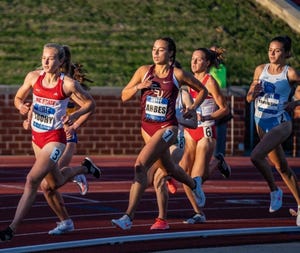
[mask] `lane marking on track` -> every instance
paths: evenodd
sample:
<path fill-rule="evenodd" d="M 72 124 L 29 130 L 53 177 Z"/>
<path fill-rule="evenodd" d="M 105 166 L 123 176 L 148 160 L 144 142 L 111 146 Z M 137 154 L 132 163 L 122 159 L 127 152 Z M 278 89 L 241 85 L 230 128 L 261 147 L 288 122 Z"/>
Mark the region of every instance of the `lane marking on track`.
<path fill-rule="evenodd" d="M 274 217 L 268 217 L 270 218 L 264 217 L 266 218 L 255 218 L 233 219 L 208 219 L 205 223 L 227 223 L 225 222 L 234 223 L 252 223 L 258 221 L 270 221 L 274 220 Z M 104 212 L 100 213 L 100 212 L 84 214 L 74 214 L 70 216 L 73 219 L 82 218 L 101 217 L 109 216 L 108 221 L 114 216 L 118 216 L 123 214 L 123 212 L 118 211 L 111 209 L 114 212 Z M 54 220 L 58 218 L 55 216 L 45 216 L 47 217 L 29 218 L 25 218 L 23 221 L 25 222 Z M 137 211 L 136 214 L 153 214 L 154 218 L 156 213 L 157 215 L 157 211 L 149 210 L 151 211 Z M 276 220 L 291 220 L 290 212 L 289 214 L 287 211 L 287 215 L 283 217 L 276 217 Z M 190 209 L 173 209 L 168 212 L 174 212 L 178 213 L 179 212 L 190 211 Z M 176 222 L 177 221 L 171 222 L 167 222 L 171 225 L 179 224 L 183 224 L 182 221 Z M 134 224 L 133 227 L 138 226 L 150 226 L 153 224 Z M 10 219 L 1 219 L 0 223 L 7 223 L 11 221 Z M 243 208 L 239 207 L 240 208 L 234 208 L 239 210 L 244 209 L 250 210 L 248 207 Z M 18 234 L 15 236 L 26 235 L 31 235 L 32 233 L 28 234 Z M 220 208 L 210 208 L 212 210 L 216 210 Z M 85 228 L 88 229 L 95 229 L 95 227 Z M 44 232 L 36 232 L 39 234 L 44 234 Z M 176 218 L 176 220 L 180 220 L 180 218 Z M 80 231 L 82 229 L 75 229 Z"/>
<path fill-rule="evenodd" d="M 99 200 L 95 200 L 85 197 L 79 197 L 64 193 L 62 193 L 62 196 L 65 197 L 73 199 L 80 200 L 86 202 L 95 203 L 99 203 Z M 24 187 L 22 186 L 18 186 L 14 184 L 0 184 L 0 187 L 13 189 L 24 190 Z M 38 190 L 37 194 L 42 194 L 44 193 L 40 190 Z M 6 197 L 5 195 L 1 197 Z M 18 195 L 16 194 L 15 194 L 16 196 Z"/>
<path fill-rule="evenodd" d="M 213 224 L 235 223 L 244 224 L 249 223 L 253 223 L 253 220 L 249 219 L 219 219 L 217 220 L 208 220 L 204 223 L 202 224 L 208 224 L 212 223 Z M 99 227 L 93 227 L 77 228 L 72 232 L 76 231 L 77 232 L 83 231 L 104 230 L 119 229 L 114 226 L 103 226 Z M 42 231 L 39 232 L 21 233 L 15 235 L 14 238 L 17 237 L 28 236 L 41 235 L 48 234 L 48 232 Z M 142 223 L 138 224 L 134 224 L 132 227 L 149 227 L 153 224 L 151 223 Z M 168 222 L 170 226 L 171 225 L 186 225 L 181 221 L 176 221 L 172 222 Z M 273 218 L 261 218 L 259 219 L 255 219 L 256 222 L 264 221 L 269 220 L 276 220 Z M 291 218 L 282 217 L 278 217 L 277 216 L 276 221 L 280 220 L 284 221 Z M 40 218 L 34 218 L 30 219 L 25 219 L 28 221 L 33 221 L 40 220 Z M 88 215 L 83 215 L 79 217 L 90 217 L 90 215 L 86 214 Z M 119 215 L 122 213 L 112 213 L 115 215 Z M 101 216 L 106 214 L 97 214 L 99 215 L 94 215 L 97 216 Z M 48 219 L 53 219 L 50 217 L 48 217 Z M 71 217 L 75 217 L 77 216 L 73 216 Z M 108 222 L 110 223 L 110 219 Z"/>
<path fill-rule="evenodd" d="M 126 243 L 130 242 L 147 241 L 157 240 L 172 239 L 177 239 L 201 237 L 227 236 L 242 235 L 272 234 L 285 233 L 300 233 L 300 227 L 291 227 L 259 227 L 249 228 L 227 229 L 204 230 L 198 231 L 179 232 L 150 234 L 138 235 L 122 236 L 112 237 L 93 239 L 83 240 L 79 240 L 64 242 L 44 244 L 37 245 L 8 248 L 0 250 L 0 252 L 12 253 L 19 252 L 19 253 L 26 252 L 36 252 L 43 251 L 68 249 L 73 248 L 93 246 L 102 245 L 110 245 Z"/>
<path fill-rule="evenodd" d="M 0 184 L 0 187 L 13 189 L 24 190 L 24 187 L 15 185 L 16 184 Z"/>
<path fill-rule="evenodd" d="M 79 200 L 84 202 L 95 203 L 99 203 L 99 200 L 95 200 L 85 197 L 79 197 L 67 194 L 62 194 L 63 197 L 67 197 L 67 198 Z"/>

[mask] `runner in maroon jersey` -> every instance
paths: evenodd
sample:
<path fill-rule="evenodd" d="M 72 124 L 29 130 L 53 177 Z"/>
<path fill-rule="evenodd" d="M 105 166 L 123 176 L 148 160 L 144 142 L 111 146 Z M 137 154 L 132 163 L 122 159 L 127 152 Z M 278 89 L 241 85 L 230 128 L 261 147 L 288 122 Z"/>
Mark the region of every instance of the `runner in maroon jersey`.
<path fill-rule="evenodd" d="M 186 109 L 184 116 L 188 118 L 195 113 L 195 109 L 201 104 L 207 95 L 207 89 L 191 74 L 173 66 L 176 56 L 176 46 L 173 40 L 169 38 L 160 38 L 155 41 L 152 50 L 153 65 L 143 65 L 137 70 L 130 81 L 123 90 L 121 97 L 124 102 L 130 100 L 141 89 L 142 130 L 141 130 L 145 145 L 137 157 L 135 165 L 135 177 L 130 191 L 129 204 L 125 214 L 119 219 L 112 219 L 113 225 L 125 229 L 130 229 L 136 208 L 147 186 L 147 172 L 152 165 L 157 161 L 158 167 L 165 169 L 167 174 L 171 175 L 177 180 L 187 185 L 192 189 L 199 206 L 203 205 L 203 192 L 198 182 L 199 178 L 192 178 L 185 173 L 183 169 L 174 163 L 170 157 L 169 148 L 176 140 L 178 127 L 175 105 L 179 89 L 182 85 L 187 85 L 198 91 L 198 96 L 191 107 Z"/>

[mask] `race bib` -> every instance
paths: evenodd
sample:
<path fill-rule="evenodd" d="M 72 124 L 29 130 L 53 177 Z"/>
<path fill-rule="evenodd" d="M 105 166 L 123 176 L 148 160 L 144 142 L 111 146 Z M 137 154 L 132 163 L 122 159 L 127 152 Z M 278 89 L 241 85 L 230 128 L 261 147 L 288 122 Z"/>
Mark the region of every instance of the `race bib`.
<path fill-rule="evenodd" d="M 212 127 L 203 127 L 203 131 L 204 137 L 208 138 L 212 138 L 213 136 L 213 132 Z"/>
<path fill-rule="evenodd" d="M 146 119 L 159 122 L 162 122 L 166 120 L 167 109 L 168 105 L 168 100 L 167 98 L 163 98 L 157 97 L 147 96 L 146 101 L 145 109 L 145 113 Z"/>
<path fill-rule="evenodd" d="M 60 149 L 56 147 L 55 147 L 50 155 L 50 159 L 54 162 L 56 163 L 59 159 L 61 156 L 63 152 L 64 151 Z"/>
<path fill-rule="evenodd" d="M 35 104 L 33 109 L 32 122 L 33 126 L 39 129 L 44 130 L 48 130 L 53 128 L 54 122 L 55 121 L 54 119 L 55 109 L 51 107 L 39 104 Z"/>

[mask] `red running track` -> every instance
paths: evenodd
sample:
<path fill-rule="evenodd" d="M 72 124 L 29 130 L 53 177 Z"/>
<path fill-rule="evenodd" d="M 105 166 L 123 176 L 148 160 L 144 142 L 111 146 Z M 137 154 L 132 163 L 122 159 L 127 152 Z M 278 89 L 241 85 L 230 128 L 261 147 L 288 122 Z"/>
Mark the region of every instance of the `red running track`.
<path fill-rule="evenodd" d="M 223 179 L 218 170 L 203 186 L 207 199 L 204 211 L 208 221 L 203 224 L 188 225 L 181 222 L 193 213 L 181 186 L 176 194 L 170 196 L 168 218 L 170 229 L 165 231 L 149 231 L 157 214 L 157 210 L 155 194 L 151 188 L 146 191 L 137 211 L 132 229 L 128 231 L 123 231 L 112 226 L 110 220 L 121 216 L 127 207 L 129 190 L 133 174 L 134 157 L 91 157 L 103 170 L 103 175 L 99 181 L 89 176 L 89 193 L 85 196 L 80 195 L 75 184 L 69 183 L 61 189 L 69 212 L 75 224 L 75 231 L 61 236 L 48 236 L 48 231 L 56 226 L 57 219 L 45 202 L 43 195 L 39 193 L 34 205 L 11 242 L 0 243 L 0 252 L 137 252 L 147 252 L 171 249 L 212 247 L 261 243 L 300 241 L 300 228 L 295 226 L 295 218 L 290 216 L 288 208 L 296 208 L 296 203 L 276 173 L 276 180 L 285 193 L 283 207 L 278 211 L 272 214 L 268 212 L 269 202 L 269 193 L 266 184 L 256 169 L 252 166 L 248 157 L 226 157 L 232 168 L 232 175 L 230 179 Z M 33 162 L 33 157 L 1 157 L 0 168 L 0 229 L 5 228 L 13 217 L 19 199 L 22 193 L 26 175 Z M 289 163 L 298 175 L 300 174 L 300 158 L 290 158 Z M 79 164 L 83 157 L 74 157 L 72 164 Z"/>

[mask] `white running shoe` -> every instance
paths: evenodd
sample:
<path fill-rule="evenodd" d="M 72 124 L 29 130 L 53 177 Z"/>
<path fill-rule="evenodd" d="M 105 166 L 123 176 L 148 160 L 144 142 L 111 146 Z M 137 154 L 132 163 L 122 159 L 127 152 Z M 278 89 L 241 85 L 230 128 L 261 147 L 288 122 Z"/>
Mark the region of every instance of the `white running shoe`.
<path fill-rule="evenodd" d="M 269 209 L 269 213 L 270 211 L 271 213 L 276 211 L 280 209 L 282 205 L 282 200 L 283 194 L 282 190 L 278 187 L 278 189 L 274 191 L 273 191 L 270 193 L 271 201 Z"/>
<path fill-rule="evenodd" d="M 292 216 L 296 216 L 297 217 L 296 220 L 296 225 L 299 226 L 300 226 L 300 207 L 298 207 L 298 211 L 297 211 L 293 209 L 289 209 L 289 211 Z"/>
<path fill-rule="evenodd" d="M 57 222 L 57 227 L 52 230 L 51 230 L 47 233 L 50 235 L 60 235 L 65 233 L 70 232 L 74 230 L 74 225 L 72 220 L 70 219 L 66 220 L 65 220 L 61 222 Z"/>
<path fill-rule="evenodd" d="M 202 181 L 201 177 L 194 177 L 193 180 L 194 180 L 196 185 L 195 189 L 193 189 L 193 193 L 195 197 L 196 202 L 199 207 L 203 207 L 205 204 L 206 198 L 202 188 Z"/>
<path fill-rule="evenodd" d="M 197 213 L 195 214 L 190 218 L 186 220 L 183 221 L 183 223 L 188 224 L 195 224 L 204 223 L 206 222 L 206 218 L 204 214 Z"/>
<path fill-rule="evenodd" d="M 82 195 L 86 195 L 88 191 L 88 183 L 85 176 L 86 175 L 80 174 L 78 175 L 77 175 L 73 178 L 73 182 L 77 184 L 79 189 L 80 194 Z"/>
<path fill-rule="evenodd" d="M 120 228 L 124 230 L 128 230 L 131 229 L 132 225 L 132 222 L 130 218 L 127 214 L 126 214 L 121 217 L 122 218 L 116 219 L 112 219 L 111 221 L 113 226 L 119 227 Z"/>

